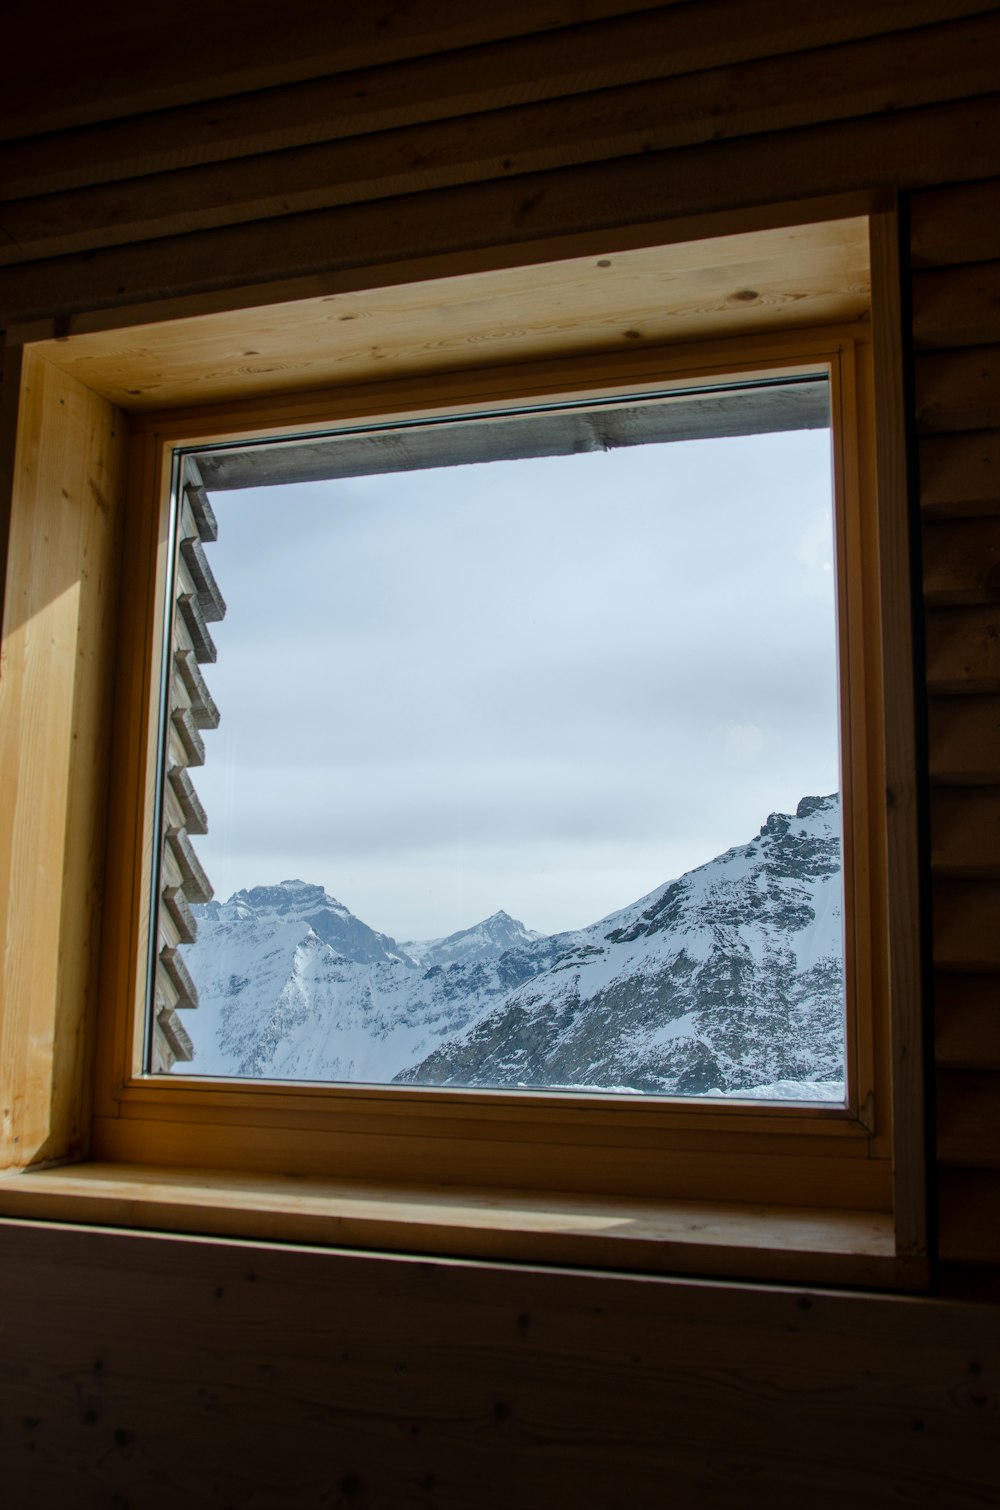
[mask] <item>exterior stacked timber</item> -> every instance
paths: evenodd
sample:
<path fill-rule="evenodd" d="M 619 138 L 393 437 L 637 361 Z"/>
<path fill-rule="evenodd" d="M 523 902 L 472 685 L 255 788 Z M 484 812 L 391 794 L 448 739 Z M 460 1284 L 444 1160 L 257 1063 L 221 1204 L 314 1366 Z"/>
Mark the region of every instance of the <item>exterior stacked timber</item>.
<path fill-rule="evenodd" d="M 213 889 L 191 842 L 191 836 L 207 833 L 207 817 L 188 770 L 204 762 L 203 729 L 217 727 L 220 713 L 204 682 L 200 666 L 217 658 L 207 624 L 222 620 L 226 606 L 207 559 L 204 545 L 217 539 L 217 524 L 194 459 L 184 458 L 178 500 L 175 602 L 170 647 L 170 671 L 167 697 L 166 770 L 162 788 L 162 843 L 159 877 L 158 940 L 150 1068 L 165 1073 L 174 1063 L 192 1060 L 193 1044 L 177 1012 L 198 1006 L 197 989 L 180 952 L 182 944 L 194 941 L 197 923 L 190 904 L 210 901 Z"/>
<path fill-rule="evenodd" d="M 979 1294 L 995 1289 L 1000 1271 L 1000 417 L 996 403 L 996 344 L 1000 336 L 1000 178 L 914 196 L 911 217 L 912 284 L 927 654 L 931 862 L 933 878 L 937 1154 L 939 1166 L 939 1239 L 946 1286 Z"/>

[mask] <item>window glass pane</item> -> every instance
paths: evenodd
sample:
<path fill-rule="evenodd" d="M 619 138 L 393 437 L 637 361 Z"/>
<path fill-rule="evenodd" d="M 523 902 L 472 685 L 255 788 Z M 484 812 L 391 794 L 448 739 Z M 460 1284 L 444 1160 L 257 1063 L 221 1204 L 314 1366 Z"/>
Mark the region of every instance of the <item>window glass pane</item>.
<path fill-rule="evenodd" d="M 842 1101 L 844 1073 L 844 992 L 835 562 L 828 427 L 418 469 L 211 493 L 217 530 L 194 489 L 182 501 L 163 811 L 164 850 L 156 1014 L 177 1042 L 152 1065 L 196 1074 L 312 1080 Z"/>

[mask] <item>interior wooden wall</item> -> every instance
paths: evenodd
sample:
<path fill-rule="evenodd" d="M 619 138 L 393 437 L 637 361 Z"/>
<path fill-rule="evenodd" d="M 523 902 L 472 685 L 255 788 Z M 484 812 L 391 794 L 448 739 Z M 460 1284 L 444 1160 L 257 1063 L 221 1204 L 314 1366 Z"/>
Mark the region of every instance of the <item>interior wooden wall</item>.
<path fill-rule="evenodd" d="M 916 678 L 928 729 L 926 866 L 936 1085 L 929 1103 L 936 1157 L 941 1287 L 962 1302 L 796 1297 L 732 1287 L 562 1276 L 8 1226 L 0 1234 L 0 1460 L 16 1506 L 316 1505 L 420 1506 L 699 1503 L 987 1505 L 1000 1486 L 994 1449 L 1000 1241 L 1000 257 L 1000 10 L 975 0 L 675 0 L 513 0 L 491 8 L 424 0 L 401 6 L 149 3 L 138 9 L 112 0 L 100 8 L 60 5 L 16 18 L 0 69 L 0 321 L 65 335 L 102 309 L 224 308 L 253 286 L 276 282 L 321 292 L 342 269 L 461 252 L 556 235 L 870 188 L 901 196 L 913 341 L 907 368 L 922 538 L 923 605 L 915 603 L 927 661 L 893 673 Z"/>

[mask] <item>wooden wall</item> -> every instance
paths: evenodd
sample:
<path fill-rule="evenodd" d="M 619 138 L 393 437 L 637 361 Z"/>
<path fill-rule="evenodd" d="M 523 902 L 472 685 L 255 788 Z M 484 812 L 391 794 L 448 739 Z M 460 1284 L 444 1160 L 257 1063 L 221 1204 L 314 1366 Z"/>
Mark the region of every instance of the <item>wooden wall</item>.
<path fill-rule="evenodd" d="M 911 234 L 915 417 L 919 448 L 928 709 L 933 931 L 932 937 L 940 1248 L 946 1285 L 968 1283 L 970 1266 L 980 1267 L 980 1284 L 1000 1263 L 1000 883 L 1000 387 L 1000 178 L 914 194 L 911 205 Z"/>
<path fill-rule="evenodd" d="M 985 1505 L 1000 1486 L 995 1441 L 1000 1220 L 1000 9 L 974 0 L 677 0 L 512 0 L 492 8 L 424 0 L 401 6 L 150 3 L 137 10 L 113 0 L 100 8 L 60 6 L 18 16 L 0 70 L 0 322 L 62 335 L 117 309 L 125 319 L 239 303 L 254 286 L 277 283 L 298 294 L 334 287 L 342 270 L 457 253 L 471 269 L 489 246 L 870 188 L 901 196 L 912 319 L 909 401 L 922 533 L 923 605 L 914 599 L 927 662 L 894 670 L 915 680 L 928 731 L 926 867 L 936 1080 L 930 1106 L 936 1158 L 942 1288 L 963 1302 L 791 1297 L 748 1289 L 548 1275 L 7 1226 L 0 1233 L 4 1325 L 0 1332 L 0 1461 L 18 1504 L 92 1506 L 349 1504 L 435 1506 L 660 1503 L 671 1485 L 676 1503 Z"/>

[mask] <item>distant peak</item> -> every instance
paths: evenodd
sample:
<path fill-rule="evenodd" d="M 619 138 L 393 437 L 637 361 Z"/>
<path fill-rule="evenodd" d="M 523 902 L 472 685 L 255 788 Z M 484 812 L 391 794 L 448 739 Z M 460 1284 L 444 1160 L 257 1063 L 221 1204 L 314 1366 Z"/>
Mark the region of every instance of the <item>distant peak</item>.
<path fill-rule="evenodd" d="M 258 886 L 238 891 L 230 898 L 230 902 L 242 902 L 255 909 L 271 907 L 280 909 L 305 904 L 316 906 L 331 902 L 321 884 L 308 883 L 298 879 L 287 879 L 269 886 Z"/>

